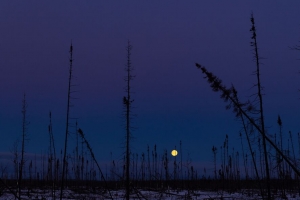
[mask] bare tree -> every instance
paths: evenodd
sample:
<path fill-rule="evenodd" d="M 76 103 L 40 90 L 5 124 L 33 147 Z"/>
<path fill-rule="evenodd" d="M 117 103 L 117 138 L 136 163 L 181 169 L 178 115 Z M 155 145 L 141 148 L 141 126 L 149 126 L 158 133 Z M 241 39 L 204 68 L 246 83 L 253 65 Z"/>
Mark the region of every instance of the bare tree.
<path fill-rule="evenodd" d="M 62 166 L 63 164 L 62 171 L 61 184 L 60 195 L 60 199 L 62 200 L 64 185 L 66 170 L 66 163 L 67 147 L 69 131 L 69 122 L 70 108 L 71 90 L 72 72 L 73 71 L 72 67 L 73 61 L 73 47 L 71 42 L 70 49 L 70 57 L 69 62 L 70 60 L 69 73 L 68 89 L 67 106 L 66 124 L 65 140 L 64 144 L 63 161 Z"/>
<path fill-rule="evenodd" d="M 89 151 L 91 155 L 92 161 L 94 161 L 95 162 L 97 166 L 102 179 L 103 179 L 104 182 L 107 190 L 108 190 L 109 194 L 111 199 L 113 199 L 113 198 L 107 185 L 105 178 L 99 165 L 97 161 L 90 145 L 86 139 L 84 134 L 82 130 L 79 127 L 78 132 L 79 134 L 83 140 L 86 145 L 86 146 Z"/>
<path fill-rule="evenodd" d="M 131 81 L 134 77 L 131 73 L 133 69 L 131 65 L 131 53 L 132 45 L 131 47 L 129 40 L 128 43 L 126 50 L 127 50 L 127 63 L 126 68 L 127 76 L 125 77 L 126 85 L 126 96 L 123 97 L 123 103 L 125 107 L 126 111 L 125 113 L 126 119 L 126 140 L 125 165 L 125 175 L 126 195 L 126 199 L 129 200 L 130 192 L 130 148 L 131 128 L 131 110 L 132 106 L 131 106 L 134 100 L 131 99 Z"/>
<path fill-rule="evenodd" d="M 248 122 L 255 128 L 278 153 L 288 164 L 294 171 L 298 176 L 300 176 L 300 172 L 297 168 L 290 160 L 277 146 L 268 136 L 264 134 L 259 125 L 257 125 L 256 121 L 250 116 L 249 112 L 253 109 L 253 105 L 248 101 L 244 103 L 239 103 L 241 102 L 236 101 L 237 92 L 233 85 L 231 88 L 228 88 L 222 84 L 222 81 L 212 73 L 208 71 L 205 67 L 200 65 L 201 64 L 196 63 L 196 67 L 201 70 L 204 75 L 205 73 L 205 77 L 210 84 L 211 87 L 213 91 L 220 92 L 221 94 L 221 98 L 225 100 L 223 101 L 229 102 L 229 104 L 226 108 L 233 108 L 234 113 L 238 116 L 243 115 Z"/>
<path fill-rule="evenodd" d="M 22 136 L 21 153 L 21 157 L 19 171 L 18 191 L 19 199 L 21 198 L 21 190 L 23 175 L 23 170 L 25 162 L 24 156 L 25 152 L 25 141 L 27 138 L 28 137 L 27 132 L 27 125 L 29 124 L 26 119 L 27 104 L 26 101 L 26 95 L 24 92 L 24 96 L 22 102 Z"/>
<path fill-rule="evenodd" d="M 267 189 L 268 195 L 268 199 L 271 200 L 270 178 L 270 174 L 268 158 L 268 154 L 266 144 L 266 139 L 264 136 L 266 135 L 264 119 L 263 101 L 262 94 L 262 89 L 260 77 L 260 58 L 258 52 L 257 36 L 256 31 L 255 23 L 254 18 L 252 13 L 251 18 L 251 20 L 252 26 L 250 30 L 252 33 L 252 37 L 250 38 L 254 40 L 251 42 L 251 46 L 255 47 L 254 48 L 254 56 L 256 63 L 256 69 L 255 73 L 257 77 L 257 86 L 258 92 L 257 92 L 259 103 L 259 123 L 261 127 L 262 133 L 262 142 L 264 154 L 265 168 L 266 173 Z"/>

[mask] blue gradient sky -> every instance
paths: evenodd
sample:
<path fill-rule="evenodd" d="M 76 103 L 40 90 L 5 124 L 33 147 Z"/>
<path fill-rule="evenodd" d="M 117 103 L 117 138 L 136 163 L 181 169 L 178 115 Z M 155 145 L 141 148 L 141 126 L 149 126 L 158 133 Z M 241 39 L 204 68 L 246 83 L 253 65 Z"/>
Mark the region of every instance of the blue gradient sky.
<path fill-rule="evenodd" d="M 182 141 L 184 159 L 191 158 L 194 163 L 208 163 L 212 161 L 212 146 L 221 146 L 227 133 L 230 145 L 238 149 L 240 145 L 239 134 L 241 126 L 232 112 L 225 109 L 225 104 L 216 93 L 212 92 L 200 71 L 196 69 L 194 63 L 199 62 L 220 77 L 226 85 L 234 84 L 244 100 L 256 91 L 252 87 L 256 79 L 252 74 L 255 69 L 250 41 L 250 16 L 253 11 L 256 22 L 259 50 L 263 63 L 261 71 L 265 95 L 264 100 L 267 127 L 270 134 L 278 132 L 276 121 L 280 113 L 285 132 L 291 131 L 296 134 L 299 130 L 299 81 L 300 52 L 290 50 L 289 46 L 299 45 L 300 33 L 300 1 L 294 1 L 201 1 L 30 1 L 15 1 L 5 0 L 0 2 L 0 96 L 0 152 L 10 152 L 15 141 L 21 137 L 22 127 L 21 104 L 24 92 L 27 96 L 28 110 L 28 140 L 25 145 L 28 153 L 46 152 L 48 147 L 48 112 L 52 111 L 53 128 L 57 151 L 63 148 L 67 99 L 69 45 L 73 42 L 74 73 L 75 95 L 77 99 L 73 101 L 72 117 L 78 117 L 78 125 L 84 132 L 95 152 L 96 157 L 102 162 L 109 161 L 112 151 L 113 159 L 121 160 L 125 135 L 122 98 L 125 94 L 125 70 L 127 41 L 130 40 L 133 47 L 131 60 L 136 77 L 132 83 L 134 104 L 132 125 L 136 128 L 133 133 L 132 152 L 147 152 L 147 144 L 152 148 L 156 144 L 159 152 L 170 151 Z M 69 143 L 75 143 L 75 136 L 71 135 Z"/>

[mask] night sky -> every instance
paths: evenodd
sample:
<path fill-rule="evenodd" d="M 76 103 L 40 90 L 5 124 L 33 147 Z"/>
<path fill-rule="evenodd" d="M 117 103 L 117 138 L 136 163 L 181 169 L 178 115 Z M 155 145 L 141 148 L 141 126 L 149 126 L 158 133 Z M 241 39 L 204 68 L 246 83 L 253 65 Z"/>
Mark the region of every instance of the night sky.
<path fill-rule="evenodd" d="M 226 133 L 229 137 L 229 146 L 240 149 L 239 133 L 242 127 L 232 112 L 225 109 L 226 104 L 209 87 L 200 70 L 195 67 L 195 61 L 201 64 L 221 78 L 226 85 L 234 84 L 239 92 L 241 99 L 246 100 L 256 91 L 253 87 L 257 79 L 253 74 L 256 66 L 253 57 L 253 50 L 251 46 L 250 17 L 253 11 L 256 23 L 259 52 L 261 59 L 261 79 L 264 90 L 264 100 L 266 125 L 270 134 L 278 132 L 277 118 L 280 113 L 284 133 L 291 131 L 295 134 L 300 131 L 299 123 L 300 99 L 300 51 L 294 51 L 289 48 L 299 44 L 300 36 L 300 1 L 294 1 L 187 1 L 70 1 L 21 1 L 1 0 L 0 5 L 0 116 L 0 150 L 3 154 L 11 154 L 15 141 L 21 139 L 22 127 L 22 100 L 25 92 L 27 104 L 28 136 L 25 147 L 28 154 L 39 154 L 48 151 L 49 142 L 48 127 L 50 110 L 52 114 L 53 131 L 57 151 L 63 148 L 65 131 L 70 44 L 73 43 L 73 88 L 74 92 L 70 117 L 77 118 L 78 126 L 82 129 L 91 145 L 98 160 L 104 163 L 113 159 L 121 162 L 124 153 L 125 131 L 124 107 L 122 101 L 125 91 L 126 46 L 129 40 L 133 47 L 131 59 L 135 77 L 132 83 L 133 112 L 132 124 L 133 128 L 132 152 L 140 154 L 147 151 L 147 145 L 151 151 L 156 143 L 160 155 L 166 150 L 169 152 L 182 141 L 182 154 L 186 161 L 189 157 L 196 166 L 211 164 L 213 156 L 211 149 L 213 145 L 218 147 L 223 144 Z M 76 137 L 71 133 L 69 143 L 75 143 Z M 71 127 L 71 131 L 75 133 L 75 127 Z M 13 162 L 10 160 L 2 160 L 2 162 Z M 70 146 L 69 153 L 73 151 Z"/>

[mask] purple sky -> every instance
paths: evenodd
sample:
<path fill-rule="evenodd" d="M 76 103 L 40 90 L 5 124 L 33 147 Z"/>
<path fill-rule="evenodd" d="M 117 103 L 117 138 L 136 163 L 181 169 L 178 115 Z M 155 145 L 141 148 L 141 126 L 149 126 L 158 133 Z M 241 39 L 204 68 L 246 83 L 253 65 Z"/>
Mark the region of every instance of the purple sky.
<path fill-rule="evenodd" d="M 239 133 L 241 126 L 232 112 L 225 109 L 225 104 L 216 93 L 212 92 L 200 71 L 196 69 L 194 62 L 201 63 L 221 78 L 227 85 L 234 84 L 239 91 L 241 98 L 246 99 L 256 91 L 252 87 L 255 82 L 255 76 L 251 75 L 255 68 L 250 40 L 250 14 L 254 13 L 256 24 L 260 57 L 264 57 L 261 73 L 265 96 L 264 101 L 267 127 L 270 134 L 278 132 L 276 120 L 279 113 L 283 122 L 285 134 L 290 130 L 296 134 L 299 130 L 300 92 L 299 65 L 300 51 L 292 51 L 288 47 L 299 44 L 300 34 L 300 1 L 232 1 L 228 2 L 202 1 L 41 1 L 14 1 L 6 0 L 0 2 L 0 89 L 1 93 L 0 104 L 0 152 L 10 152 L 14 142 L 21 137 L 22 125 L 21 104 L 24 92 L 27 96 L 28 110 L 28 131 L 29 139 L 26 144 L 27 152 L 34 153 L 46 152 L 48 145 L 48 112 L 52 111 L 54 136 L 57 150 L 62 149 L 65 130 L 69 57 L 69 47 L 72 40 L 74 52 L 74 80 L 77 100 L 73 100 L 72 117 L 78 117 L 78 125 L 84 132 L 95 152 L 97 158 L 104 162 L 110 160 L 111 151 L 115 160 L 121 160 L 125 135 L 122 99 L 125 94 L 124 70 L 126 61 L 126 46 L 129 39 L 133 47 L 131 60 L 136 77 L 132 83 L 134 104 L 133 126 L 137 128 L 133 133 L 132 152 L 147 152 L 147 144 L 152 148 L 156 144 L 160 154 L 165 150 L 171 151 L 182 139 L 184 159 L 189 155 L 194 163 L 206 163 L 212 161 L 212 146 L 221 146 L 227 133 L 231 147 L 240 148 Z M 71 135 L 70 143 L 75 142 L 75 137 Z"/>

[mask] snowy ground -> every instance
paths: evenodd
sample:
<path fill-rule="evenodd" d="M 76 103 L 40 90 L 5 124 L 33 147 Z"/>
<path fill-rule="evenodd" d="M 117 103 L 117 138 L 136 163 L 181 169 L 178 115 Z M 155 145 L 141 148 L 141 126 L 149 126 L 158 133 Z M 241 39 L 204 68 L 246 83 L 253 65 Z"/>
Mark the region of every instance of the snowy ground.
<path fill-rule="evenodd" d="M 193 192 L 184 190 L 182 191 L 176 191 L 172 190 L 160 192 L 154 191 L 136 190 L 134 194 L 131 195 L 131 199 L 166 200 L 186 199 L 199 200 L 248 200 L 263 199 L 254 191 L 245 191 L 238 193 L 234 193 L 230 194 L 226 192 L 218 191 L 220 192 L 194 191 Z M 63 195 L 65 199 L 99 200 L 106 199 L 111 199 L 108 192 L 82 192 L 78 193 L 71 190 L 65 190 Z M 25 191 L 25 189 L 22 193 L 22 199 L 36 199 L 46 200 L 55 199 L 59 199 L 59 190 L 53 193 L 49 190 L 35 190 Z M 125 190 L 119 190 L 117 191 L 110 191 L 110 193 L 115 200 L 120 200 L 124 199 Z M 273 194 L 274 200 L 286 199 L 295 200 L 300 200 L 299 194 L 291 194 L 287 195 L 287 198 L 281 198 L 279 194 Z M 15 199 L 14 195 L 6 191 L 1 191 L 3 192 L 0 197 L 0 199 L 6 200 Z"/>

